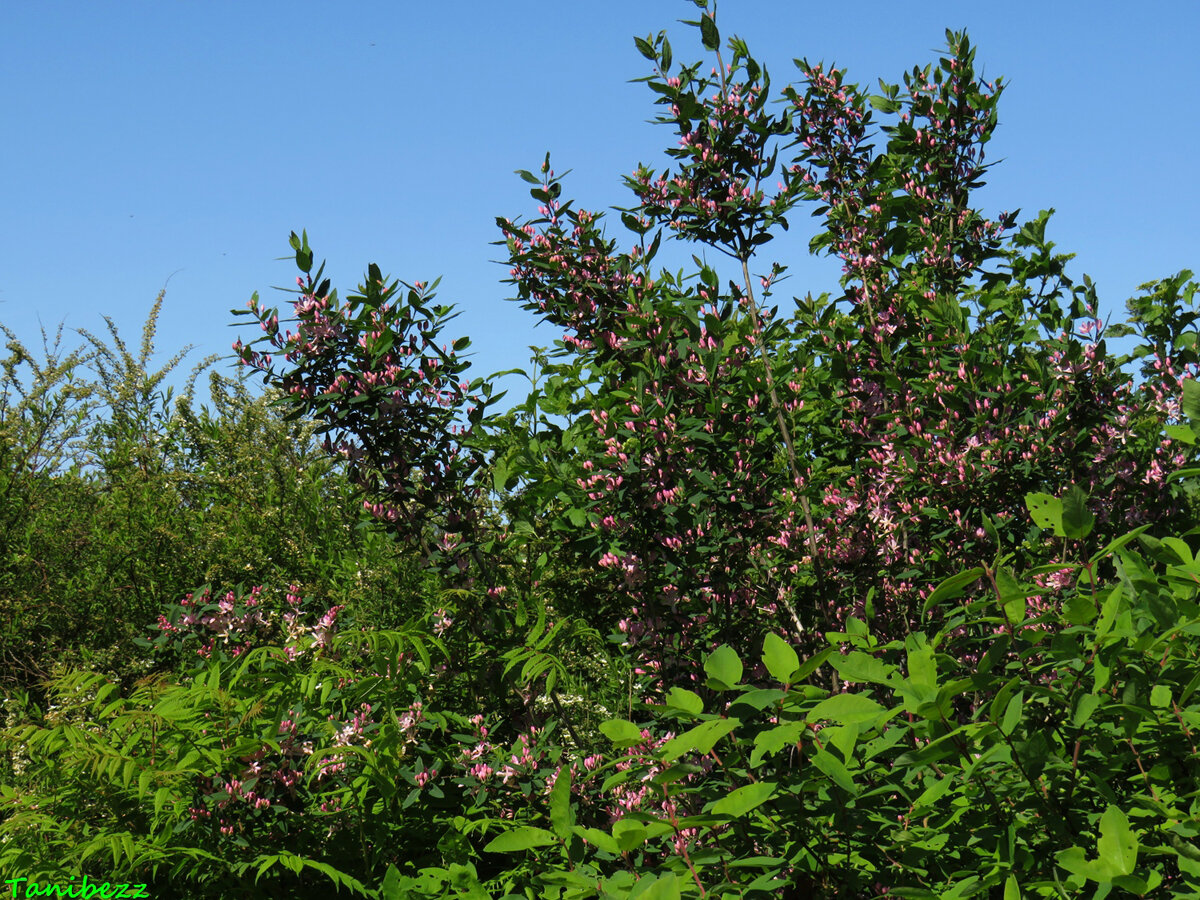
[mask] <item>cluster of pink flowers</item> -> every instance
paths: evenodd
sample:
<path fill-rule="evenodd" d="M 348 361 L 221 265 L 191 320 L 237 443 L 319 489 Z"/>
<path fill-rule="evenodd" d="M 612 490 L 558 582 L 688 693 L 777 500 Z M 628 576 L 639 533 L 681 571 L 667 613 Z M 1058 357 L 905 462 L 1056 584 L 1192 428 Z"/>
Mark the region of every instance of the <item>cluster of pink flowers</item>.
<path fill-rule="evenodd" d="M 269 627 L 269 619 L 260 607 L 262 587 L 257 585 L 244 598 L 239 598 L 230 590 L 214 604 L 211 592 L 206 590 L 198 599 L 190 592 L 179 602 L 182 612 L 178 624 L 172 623 L 165 614 L 160 614 L 157 623 L 158 630 L 165 635 L 176 635 L 187 632 L 205 636 L 196 654 L 209 659 L 218 646 L 229 649 L 232 656 L 238 656 L 251 648 L 255 639 Z"/>
<path fill-rule="evenodd" d="M 156 627 L 162 636 L 193 636 L 199 639 L 198 656 L 208 659 L 219 649 L 228 649 L 230 655 L 236 657 L 267 640 L 278 637 L 288 658 L 293 660 L 309 652 L 319 652 L 327 649 L 336 630 L 336 620 L 343 607 L 338 605 L 328 608 L 314 624 L 304 624 L 299 586 L 292 584 L 286 593 L 286 606 L 282 612 L 267 608 L 263 602 L 264 586 L 255 586 L 241 596 L 229 590 L 214 603 L 212 593 L 207 590 L 198 597 L 189 592 L 179 603 L 180 611 L 175 622 L 165 614 L 159 614 Z"/>

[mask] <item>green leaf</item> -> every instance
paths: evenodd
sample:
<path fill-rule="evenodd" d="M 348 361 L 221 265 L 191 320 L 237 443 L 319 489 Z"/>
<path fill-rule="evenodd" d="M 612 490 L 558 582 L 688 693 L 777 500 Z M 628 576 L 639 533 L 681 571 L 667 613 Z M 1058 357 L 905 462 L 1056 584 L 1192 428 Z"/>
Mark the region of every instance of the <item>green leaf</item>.
<path fill-rule="evenodd" d="M 755 737 L 755 749 L 751 752 L 750 765 L 755 768 L 768 753 L 776 753 L 784 747 L 796 744 L 801 738 L 805 729 L 804 723 L 798 722 L 789 722 L 758 733 Z"/>
<path fill-rule="evenodd" d="M 897 668 L 861 651 L 852 651 L 845 656 L 833 655 L 830 661 L 842 679 L 849 682 L 888 685 Z"/>
<path fill-rule="evenodd" d="M 1183 541 L 1175 537 L 1170 536 L 1162 538 L 1162 544 L 1170 549 L 1179 559 L 1184 565 L 1191 565 L 1195 562 L 1190 547 Z"/>
<path fill-rule="evenodd" d="M 1008 567 L 1002 567 L 995 573 L 1002 613 L 1008 623 L 1017 624 L 1025 621 L 1027 610 L 1027 598 L 1033 593 L 1018 582 L 1013 572 Z"/>
<path fill-rule="evenodd" d="M 1018 692 L 1010 699 L 999 727 L 1002 733 L 1007 736 L 1012 734 L 1022 717 L 1023 709 L 1023 692 Z"/>
<path fill-rule="evenodd" d="M 1078 539 L 1086 538 L 1093 528 L 1094 516 L 1087 507 L 1087 496 L 1078 485 L 1072 485 L 1062 500 L 1062 526 L 1065 538 Z"/>
<path fill-rule="evenodd" d="M 941 601 L 955 598 L 961 595 L 964 589 L 977 581 L 984 575 L 984 569 L 977 567 L 966 571 L 960 572 L 942 581 L 925 601 L 922 609 L 923 613 L 928 613 L 931 608 Z"/>
<path fill-rule="evenodd" d="M 177 764 L 177 768 L 181 770 L 188 769 L 201 759 L 201 753 L 197 750 L 191 748 Z"/>
<path fill-rule="evenodd" d="M 1103 867 L 1092 861 L 1086 860 L 1084 848 L 1077 846 L 1073 846 L 1056 853 L 1056 861 L 1059 866 L 1072 874 L 1096 881 L 1105 881 L 1109 880 L 1107 873 Z"/>
<path fill-rule="evenodd" d="M 776 786 L 775 782 L 756 782 L 735 789 L 727 795 L 716 801 L 710 811 L 715 815 L 728 815 L 736 817 L 742 816 L 766 802 L 774 792 Z"/>
<path fill-rule="evenodd" d="M 643 234 L 648 230 L 650 226 L 641 224 L 637 218 L 628 212 L 623 212 L 621 215 L 622 222 L 627 229 L 638 234 Z"/>
<path fill-rule="evenodd" d="M 1062 503 L 1056 498 L 1048 494 L 1038 492 L 1026 494 L 1025 500 L 1027 508 L 1035 525 L 1043 529 L 1051 529 L 1057 537 L 1066 537 L 1063 527 L 1063 514 Z"/>
<path fill-rule="evenodd" d="M 613 836 L 621 852 L 627 852 L 640 846 L 646 841 L 647 831 L 644 825 L 639 822 L 629 819 L 622 819 L 613 824 Z"/>
<path fill-rule="evenodd" d="M 785 684 L 790 684 L 792 676 L 796 673 L 800 666 L 799 657 L 793 648 L 774 632 L 768 633 L 764 639 L 762 660 L 769 673 L 777 680 Z"/>
<path fill-rule="evenodd" d="M 1179 441 L 1188 445 L 1194 445 L 1197 440 L 1196 432 L 1189 426 L 1173 424 L 1167 424 L 1164 429 L 1168 437 Z"/>
<path fill-rule="evenodd" d="M 822 749 L 816 752 L 811 759 L 814 766 L 831 778 L 838 786 L 849 793 L 856 795 L 858 790 L 844 764 L 833 755 L 826 750 Z"/>
<path fill-rule="evenodd" d="M 579 826 L 575 826 L 573 832 L 597 848 L 614 855 L 619 855 L 621 851 L 617 841 L 609 834 L 596 828 Z"/>
<path fill-rule="evenodd" d="M 1100 863 L 1105 866 L 1115 875 L 1131 875 L 1136 865 L 1138 850 L 1138 840 L 1130 829 L 1128 819 L 1120 808 L 1110 805 L 1102 816 L 1100 822 L 1100 836 L 1098 842 L 1098 854 Z"/>
<path fill-rule="evenodd" d="M 933 648 L 926 643 L 924 634 L 909 635 L 905 642 L 907 655 L 908 679 L 914 686 L 937 689 L 937 671 Z"/>
<path fill-rule="evenodd" d="M 748 690 L 731 702 L 731 706 L 742 705 L 749 706 L 757 711 L 776 704 L 788 697 L 788 692 L 775 688 Z"/>
<path fill-rule="evenodd" d="M 825 648 L 817 654 L 805 661 L 797 672 L 794 677 L 795 682 L 801 682 L 820 667 L 828 658 L 836 653 L 837 648 L 833 646 Z"/>
<path fill-rule="evenodd" d="M 636 37 L 634 39 L 638 50 L 645 58 L 653 62 L 657 62 L 657 54 L 651 43 L 645 39 Z"/>
<path fill-rule="evenodd" d="M 1140 526 L 1136 529 L 1117 538 L 1112 541 L 1092 557 L 1090 561 L 1093 564 L 1106 557 L 1111 553 L 1123 547 L 1135 539 L 1150 527 L 1149 524 Z"/>
<path fill-rule="evenodd" d="M 1200 420 L 1200 383 L 1193 379 L 1188 379 L 1183 382 L 1181 409 L 1188 418 L 1194 420 Z"/>
<path fill-rule="evenodd" d="M 154 796 L 154 809 L 155 815 L 159 814 L 164 806 L 171 798 L 171 792 L 169 788 L 165 786 L 157 789 Z"/>
<path fill-rule="evenodd" d="M 1072 720 L 1075 727 L 1080 728 L 1088 722 L 1103 699 L 1099 695 L 1089 693 L 1081 696 L 1076 707 Z"/>
<path fill-rule="evenodd" d="M 629 900 L 681 900 L 681 890 L 677 876 L 672 871 L 657 875 L 644 875 L 639 878 L 632 891 L 628 894 Z"/>
<path fill-rule="evenodd" d="M 563 767 L 559 771 L 550 795 L 549 802 L 550 818 L 554 832 L 561 840 L 566 841 L 571 832 L 574 822 L 575 816 L 571 801 L 571 773 L 569 768 Z"/>
<path fill-rule="evenodd" d="M 617 748 L 621 749 L 639 744 L 645 740 L 641 733 L 641 729 L 633 723 L 623 719 L 615 719 L 600 723 L 599 727 L 601 732 L 612 741 Z"/>
<path fill-rule="evenodd" d="M 702 755 L 709 753 L 718 741 L 742 724 L 739 718 L 725 718 L 706 721 L 667 741 L 659 750 L 659 758 L 665 762 L 670 762 L 689 752 L 696 752 Z"/>
<path fill-rule="evenodd" d="M 674 687 L 669 691 L 666 701 L 668 707 L 679 709 L 694 715 L 700 715 L 703 711 L 703 700 L 695 693 L 684 688 Z"/>
<path fill-rule="evenodd" d="M 1166 708 L 1170 706 L 1172 701 L 1172 694 L 1171 689 L 1168 685 L 1162 684 L 1158 684 L 1151 690 L 1150 699 L 1151 705 L 1157 708 Z"/>
<path fill-rule="evenodd" d="M 832 696 L 816 704 L 806 715 L 807 722 L 813 723 L 827 719 L 842 724 L 854 724 L 876 720 L 882 714 L 886 713 L 885 708 L 872 699 L 861 693 L 845 693 Z"/>
<path fill-rule="evenodd" d="M 497 461 L 494 471 L 494 484 L 495 490 L 499 493 L 503 492 L 507 483 L 509 475 L 508 458 L 503 458 Z"/>
<path fill-rule="evenodd" d="M 954 779 L 951 775 L 936 780 L 925 789 L 922 793 L 913 803 L 913 810 L 931 807 L 947 793 L 954 783 Z"/>
<path fill-rule="evenodd" d="M 487 852 L 508 853 L 557 844 L 559 839 L 553 833 L 544 829 L 531 826 L 520 826 L 497 836 L 482 849 Z"/>
<path fill-rule="evenodd" d="M 1062 614 L 1067 623 L 1074 625 L 1086 625 L 1096 618 L 1097 612 L 1093 601 L 1081 593 L 1074 593 L 1063 603 Z"/>
<path fill-rule="evenodd" d="M 653 776 L 652 782 L 657 785 L 668 785 L 682 780 L 702 771 L 702 768 L 693 764 L 683 763 L 672 765 Z"/>
<path fill-rule="evenodd" d="M 1015 875 L 1011 874 L 1006 878 L 1003 900 L 1022 900 L 1022 896 L 1018 882 Z"/>
<path fill-rule="evenodd" d="M 728 690 L 740 682 L 743 672 L 743 665 L 735 651 L 729 645 L 725 644 L 719 647 L 709 655 L 704 664 L 705 671 L 709 676 L 709 686 L 715 690 Z"/>
<path fill-rule="evenodd" d="M 717 51 L 720 47 L 720 35 L 714 20 L 710 14 L 706 13 L 701 17 L 700 23 L 702 40 L 703 47 L 710 51 Z"/>

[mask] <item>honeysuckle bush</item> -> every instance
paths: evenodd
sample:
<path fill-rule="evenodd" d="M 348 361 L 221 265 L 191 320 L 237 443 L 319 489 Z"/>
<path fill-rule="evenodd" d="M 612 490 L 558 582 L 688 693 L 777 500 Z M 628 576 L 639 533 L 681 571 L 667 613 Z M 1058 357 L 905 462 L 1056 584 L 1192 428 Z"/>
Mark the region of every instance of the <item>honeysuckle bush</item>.
<path fill-rule="evenodd" d="M 407 869 L 428 880 L 450 861 L 487 879 L 514 879 L 500 859 L 478 860 L 489 832 L 536 818 L 561 772 L 596 768 L 597 758 L 569 758 L 544 727 L 524 725 L 511 740 L 494 734 L 497 711 L 468 715 L 444 710 L 445 620 L 408 623 L 401 631 L 341 628 L 340 606 L 323 609 L 290 585 L 285 591 L 261 586 L 242 592 L 211 589 L 189 595 L 159 617 L 152 651 L 167 661 L 164 674 L 146 678 L 131 692 L 100 672 L 70 672 L 53 680 L 44 713 L 7 726 L 2 742 L 14 775 L 1 787 L 6 815 L 0 823 L 0 866 L 35 880 L 60 881 L 119 870 L 126 879 L 143 880 L 158 894 L 196 897 L 318 895 L 340 888 L 361 896 Z M 607 806 L 596 814 L 596 825 L 607 822 Z"/>
<path fill-rule="evenodd" d="M 806 659 L 779 635 L 769 634 L 759 649 L 718 648 L 706 657 L 701 678 L 708 697 L 679 686 L 632 721 L 616 718 L 605 725 L 615 754 L 637 747 L 633 767 L 600 766 L 608 793 L 634 786 L 641 800 L 610 828 L 598 831 L 576 823 L 574 805 L 561 804 L 542 824 L 512 829 L 490 848 L 527 851 L 538 896 L 633 896 L 633 885 L 667 896 L 993 896 L 1200 896 L 1200 818 L 1196 742 L 1200 609 L 1194 533 L 1151 539 L 1144 524 L 1091 555 L 1083 550 L 1095 520 L 1066 502 L 1056 505 L 1034 495 L 1029 502 L 1070 552 L 1069 582 L 1048 596 L 1035 580 L 1043 570 L 1012 571 L 1010 552 L 946 580 L 928 595 L 929 613 L 942 608 L 941 626 L 885 641 L 852 616 L 843 632 L 825 634 L 826 649 Z M 815 675 L 822 666 L 836 670 L 844 689 L 830 692 Z M 770 677 L 751 684 L 747 670 L 760 662 Z M 560 864 L 546 873 L 546 859 L 557 856 Z"/>
<path fill-rule="evenodd" d="M 151 677 L 127 694 L 102 673 L 72 672 L 53 682 L 50 702 L 40 720 L 10 728 L 5 742 L 15 755 L 19 786 L 5 785 L 6 814 L 0 858 L 4 871 L 60 882 L 84 872 L 119 872 L 174 896 L 269 896 L 308 885 L 361 887 L 349 871 L 370 871 L 377 860 L 400 861 L 403 851 L 389 836 L 403 825 L 403 809 L 423 787 L 422 731 L 439 721 L 435 712 L 422 715 L 415 684 L 430 662 L 428 639 L 412 631 L 337 631 L 339 607 L 311 611 L 293 586 L 282 599 L 263 589 L 191 596 L 160 623 L 160 651 L 191 654 L 181 676 Z M 417 859 L 428 834 L 417 828 L 404 838 Z"/>
<path fill-rule="evenodd" d="M 599 728 L 605 737 L 584 757 L 567 755 L 551 730 L 530 726 L 511 742 L 495 738 L 493 716 L 442 711 L 429 679 L 442 648 L 427 631 L 336 633 L 336 610 L 308 610 L 298 594 L 271 604 L 267 591 L 194 599 L 162 628 L 163 642 L 199 651 L 186 679 L 152 678 L 128 696 L 95 672 L 61 676 L 44 719 L 5 730 L 6 749 L 20 754 L 24 787 L 3 787 L 8 814 L 0 826 L 0 866 L 45 880 L 116 871 L 186 896 L 314 896 L 325 890 L 376 897 L 893 896 L 921 897 L 1135 895 L 1200 896 L 1200 819 L 1196 735 L 1200 722 L 1200 574 L 1195 533 L 1153 539 L 1144 524 L 1091 555 L 1083 549 L 1095 523 L 1079 500 L 1031 495 L 1027 502 L 1070 576 L 1053 591 L 1037 584 L 1041 569 L 1014 570 L 1010 552 L 941 582 L 927 597 L 929 629 L 885 641 L 854 616 L 808 657 L 773 632 L 756 648 L 721 646 L 696 663 L 697 690 L 675 686 L 661 703 L 638 703 L 632 715 L 611 715 Z"/>
<path fill-rule="evenodd" d="M 603 216 L 568 202 L 547 157 L 539 173 L 521 172 L 540 208 L 532 221 L 500 219 L 517 299 L 541 319 L 565 329 L 542 389 L 509 415 L 485 417 L 487 382 L 462 382 L 464 363 L 435 339 L 451 308 L 429 308 L 426 288 L 386 283 L 377 269 L 344 305 L 314 267 L 307 236 L 292 238 L 301 272 L 296 332 L 281 330 L 277 309 L 251 304 L 283 366 L 249 346 L 242 359 L 286 390 L 296 413 L 320 417 L 350 460 L 376 514 L 494 599 L 517 570 L 540 584 L 547 559 L 568 570 L 586 570 L 596 603 L 559 611 L 602 631 L 618 626 L 642 673 L 664 689 L 694 650 L 782 627 L 797 642 L 857 614 L 888 635 L 915 629 L 927 585 L 1008 545 L 1029 565 L 1046 559 L 1024 514 L 1024 495 L 1076 484 L 1099 519 L 1094 546 L 1134 526 L 1192 514 L 1185 495 L 1166 475 L 1195 458 L 1195 447 L 1174 433 L 1181 379 L 1195 373 L 1194 284 L 1186 271 L 1133 299 L 1125 332 L 1142 338 L 1131 357 L 1110 353 L 1094 284 L 1073 282 L 1047 234 L 1048 211 L 1021 224 L 1015 212 L 989 217 L 974 206 L 1003 85 L 980 77 L 967 36 L 948 31 L 945 56 L 870 95 L 833 67 L 800 62 L 801 83 L 773 96 L 768 72 L 735 37 L 723 49 L 713 10 L 701 4 L 700 37 L 716 64 L 677 65 L 665 33 L 637 42 L 655 71 L 646 79 L 679 141 L 664 172 L 640 165 L 627 180 L 637 202 L 620 216 L 628 250 L 604 230 Z M 843 262 L 842 294 L 799 297 L 789 318 L 772 305 L 787 266 L 765 255 L 806 203 L 821 222 L 811 247 Z M 690 274 L 653 268 L 661 246 L 673 240 L 711 251 Z M 481 529 L 478 504 L 494 488 L 505 518 L 500 530 Z M 485 604 L 480 612 L 501 627 L 505 604 Z M 509 594 L 508 609 L 533 599 Z M 1127 367 L 1141 357 L 1140 381 Z"/>
<path fill-rule="evenodd" d="M 870 97 L 833 69 L 801 63 L 804 85 L 783 91 L 784 109 L 771 113 L 768 74 L 735 38 L 708 77 L 696 66 L 675 68 L 665 35 L 639 44 L 657 70 L 649 80 L 679 137 L 675 167 L 659 174 L 641 165 L 629 182 L 641 204 L 621 214 L 623 226 L 643 236 L 628 252 L 606 237 L 599 216 L 562 200 L 562 181 L 544 164 L 534 195 L 544 204 L 532 223 L 503 222 L 519 297 L 540 317 L 564 328 L 563 350 L 587 362 L 596 388 L 582 400 L 575 482 L 561 486 L 591 525 L 568 545 L 606 570 L 633 605 L 628 627 L 647 645 L 648 668 L 664 665 L 691 633 L 711 644 L 756 617 L 800 635 L 857 614 L 896 634 L 915 626 L 924 580 L 994 551 L 998 537 L 1034 553 L 1021 512 L 1026 492 L 1075 483 L 1088 493 L 1105 535 L 1178 511 L 1182 498 L 1165 475 L 1193 457 L 1189 444 L 1162 431 L 1177 402 L 1180 375 L 1195 372 L 1190 272 L 1148 290 L 1171 295 L 1130 301 L 1146 360 L 1139 386 L 1107 349 L 1093 284 L 1073 285 L 1046 235 L 1047 213 L 1017 228 L 1015 213 L 989 220 L 970 206 L 971 190 L 980 184 L 1000 86 L 977 77 L 966 36 L 950 33 L 945 58 Z M 784 266 L 758 259 L 801 201 L 815 202 L 822 225 L 812 247 L 842 259 L 843 295 L 799 298 L 790 321 L 757 306 L 753 290 L 773 291 Z M 690 279 L 650 267 L 663 234 L 712 248 L 732 261 L 733 275 L 726 283 L 704 262 Z M 706 12 L 700 23 L 707 49 L 717 50 L 716 24 Z M 881 150 L 871 144 L 875 109 L 887 115 Z M 749 271 L 755 262 L 765 270 L 758 286 Z"/>
<path fill-rule="evenodd" d="M 966 35 L 948 33 L 944 58 L 868 95 L 836 68 L 801 62 L 801 83 L 773 94 L 767 70 L 736 37 L 722 44 L 713 6 L 701 2 L 696 28 L 715 64 L 677 65 L 665 33 L 637 41 L 654 70 L 647 79 L 679 141 L 664 172 L 638 165 L 620 239 L 607 236 L 602 215 L 568 202 L 550 162 L 522 175 L 541 207 L 532 221 L 499 219 L 517 301 L 564 332 L 553 353 L 536 353 L 528 399 L 500 415 L 488 379 L 466 380 L 465 341 L 441 338 L 453 314 L 426 283 L 390 280 L 373 264 L 359 289 L 340 300 L 303 233 L 290 236 L 299 274 L 294 326 L 254 298 L 249 307 L 266 336 L 237 352 L 271 386 L 291 421 L 313 418 L 371 515 L 419 560 L 429 583 L 399 631 L 359 630 L 317 582 L 288 591 L 197 591 L 159 620 L 163 657 L 176 671 L 124 693 L 93 674 L 59 677 L 57 706 L 5 731 L 14 775 L 0 829 L 0 860 L 32 870 L 81 871 L 103 858 L 191 896 L 341 892 L 380 896 L 924 896 L 1196 893 L 1194 728 L 1194 470 L 1197 431 L 1195 287 L 1189 271 L 1143 288 L 1123 326 L 1100 322 L 1095 285 L 1074 282 L 1046 234 L 1050 216 L 987 215 L 973 206 L 1002 86 L 979 77 Z M 764 254 L 805 203 L 816 208 L 814 248 L 843 262 L 841 292 L 775 306 L 787 265 Z M 665 247 L 697 249 L 694 271 L 654 268 Z M 1137 336 L 1129 356 L 1112 354 L 1107 336 Z"/>

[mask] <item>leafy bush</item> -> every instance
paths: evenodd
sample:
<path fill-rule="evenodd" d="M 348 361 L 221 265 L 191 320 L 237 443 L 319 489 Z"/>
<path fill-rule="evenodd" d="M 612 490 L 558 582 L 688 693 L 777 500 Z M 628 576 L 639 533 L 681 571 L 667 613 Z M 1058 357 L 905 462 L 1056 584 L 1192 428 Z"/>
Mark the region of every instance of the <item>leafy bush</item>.
<path fill-rule="evenodd" d="M 674 168 L 658 173 L 642 166 L 629 181 L 638 204 L 620 215 L 631 249 L 606 236 L 602 216 L 567 201 L 547 157 L 539 173 L 522 172 L 540 209 L 532 222 L 500 219 L 519 301 L 564 332 L 545 384 L 516 414 L 486 418 L 486 384 L 460 381 L 466 364 L 436 343 L 451 309 L 432 306 L 428 288 L 388 283 L 373 265 L 358 293 L 341 302 L 314 264 L 307 236 L 291 236 L 301 274 L 296 332 L 281 330 L 277 310 L 250 303 L 268 349 L 240 348 L 242 360 L 284 391 L 296 415 L 313 415 L 358 465 L 353 476 L 391 529 L 423 546 L 429 559 L 440 546 L 450 569 L 495 591 L 505 573 L 534 568 L 536 581 L 554 566 L 529 564 L 534 535 L 554 534 L 556 567 L 588 570 L 602 602 L 558 609 L 603 632 L 618 623 L 642 670 L 666 689 L 694 651 L 783 628 L 797 642 L 859 616 L 893 637 L 917 628 L 926 586 L 1009 545 L 1030 566 L 1047 561 L 1024 520 L 1024 496 L 1076 484 L 1099 519 L 1095 546 L 1143 522 L 1160 523 L 1191 508 L 1166 474 L 1194 460 L 1196 447 L 1163 426 L 1177 420 L 1180 380 L 1196 372 L 1194 286 L 1187 271 L 1132 302 L 1130 330 L 1141 334 L 1141 382 L 1108 350 L 1091 280 L 1075 285 L 1046 235 L 1049 212 L 1018 226 L 1015 213 L 989 219 L 969 203 L 982 178 L 1002 85 L 977 76 L 967 36 L 948 31 L 946 56 L 869 96 L 837 70 L 801 63 L 802 85 L 785 89 L 775 113 L 766 70 L 735 37 L 726 63 L 713 15 L 706 11 L 697 24 L 717 66 L 677 66 L 665 34 L 638 43 L 656 71 L 647 80 L 679 138 Z M 798 298 L 791 319 L 759 304 L 775 292 L 787 267 L 758 258 L 805 200 L 824 222 L 812 248 L 843 260 L 843 295 Z M 699 256 L 691 275 L 652 268 L 664 237 L 700 244 L 733 262 L 727 277 Z M 477 508 L 489 488 L 498 492 L 505 523 L 500 532 L 483 527 Z M 412 510 L 442 505 L 446 511 L 412 534 Z M 874 113 L 886 116 L 876 150 Z"/>
<path fill-rule="evenodd" d="M 64 878 L 93 860 L 192 896 L 257 895 L 324 884 L 382 896 L 437 896 L 456 883 L 548 896 L 639 896 L 653 884 L 667 896 L 774 896 L 786 887 L 803 896 L 970 896 L 998 890 L 1050 897 L 1117 888 L 1141 896 L 1162 886 L 1174 896 L 1200 895 L 1198 781 L 1200 569 L 1184 537 L 1148 538 L 1144 526 L 1081 561 L 1060 561 L 1060 588 L 1050 591 L 998 560 L 944 581 L 929 602 L 948 607 L 941 629 L 883 642 L 855 617 L 808 660 L 773 633 L 751 659 L 724 645 L 706 656 L 697 691 L 674 687 L 662 705 L 641 705 L 638 723 L 614 716 L 600 725 L 611 747 L 572 759 L 535 727 L 509 745 L 493 744 L 485 718 L 442 713 L 419 688 L 431 661 L 417 632 L 331 634 L 332 614 L 303 629 L 296 595 L 288 597 L 284 639 L 273 645 L 208 647 L 209 659 L 179 683 L 154 678 L 126 699 L 100 675 L 60 676 L 46 721 L 9 730 L 5 742 L 22 760 L 26 790 L 5 789 L 15 812 L 0 827 L 5 868 Z M 166 629 L 246 636 L 257 595 L 195 612 L 192 622 Z M 747 664 L 761 663 L 769 677 L 761 685 L 747 681 Z M 836 670 L 843 688 L 831 691 L 821 669 Z M 1067 541 L 1078 550 L 1086 525 Z"/>
<path fill-rule="evenodd" d="M 307 422 L 284 422 L 270 394 L 253 398 L 242 383 L 211 373 L 211 407 L 195 408 L 192 385 L 207 361 L 197 368 L 180 398 L 158 387 L 183 356 L 180 352 L 158 372 L 149 372 L 155 324 L 164 297 L 158 296 L 146 323 L 139 355 L 131 356 L 110 319 L 112 348 L 87 333 L 88 345 L 66 354 L 49 342 L 41 364 L 11 333 L 3 383 L 0 513 L 3 517 L 4 556 L 0 574 L 0 683 L 6 691 L 34 688 L 56 663 L 67 668 L 83 662 L 133 679 L 145 673 L 135 642 L 165 603 L 177 600 L 200 581 L 236 584 L 292 579 L 344 606 L 365 625 L 396 626 L 420 611 L 428 584 L 424 572 L 367 518 L 340 470 L 318 450 Z"/>
<path fill-rule="evenodd" d="M 677 66 L 665 33 L 637 41 L 655 71 L 646 79 L 681 140 L 662 174 L 641 165 L 629 180 L 637 203 L 619 216 L 631 246 L 620 251 L 597 215 L 563 199 L 562 176 L 521 171 L 540 207 L 534 221 L 499 220 L 519 303 L 565 331 L 553 353 L 536 352 L 527 401 L 502 415 L 486 380 L 465 381 L 464 338 L 441 344 L 452 308 L 434 303 L 434 286 L 390 280 L 372 263 L 359 290 L 340 301 L 303 233 L 290 237 L 300 275 L 294 332 L 254 297 L 262 341 L 235 349 L 272 389 L 261 401 L 218 379 L 215 414 L 155 402 L 143 357 L 100 353 L 97 393 L 114 415 L 90 433 L 70 405 L 93 395 L 36 393 L 16 429 L 28 447 L 55 447 L 86 433 L 104 476 L 34 474 L 26 450 L 7 456 L 6 484 L 83 509 L 54 559 L 100 546 L 105 577 L 81 567 L 82 585 L 130 572 L 140 599 L 111 605 L 130 636 L 162 611 L 142 680 L 62 670 L 47 684 L 47 705 L 9 711 L 0 865 L 60 880 L 104 864 L 183 896 L 355 895 L 381 897 L 1030 896 L 1200 894 L 1196 771 L 1197 685 L 1196 453 L 1200 402 L 1192 273 L 1149 284 L 1129 303 L 1130 323 L 1105 329 L 1092 282 L 1073 283 L 1046 232 L 1050 215 L 989 217 L 972 206 L 1002 87 L 978 77 L 967 36 L 948 31 L 945 57 L 868 96 L 835 68 L 800 63 L 802 80 L 772 108 L 769 75 L 737 37 L 722 45 L 714 13 L 698 0 L 700 41 L 717 64 Z M 812 246 L 843 261 L 842 295 L 797 298 L 790 318 L 769 306 L 787 267 L 759 257 L 804 201 L 824 223 Z M 651 268 L 665 237 L 718 251 L 687 275 Z M 1138 335 L 1132 356 L 1110 354 L 1105 334 Z M 11 564 L 5 575 L 32 597 L 27 567 Z M 119 528 L 138 560 L 119 558 L 109 542 Z M 187 571 L 218 583 L 183 597 Z M 78 592 L 54 589 L 68 610 L 89 608 Z M 79 357 L 45 368 L 63 378 Z"/>

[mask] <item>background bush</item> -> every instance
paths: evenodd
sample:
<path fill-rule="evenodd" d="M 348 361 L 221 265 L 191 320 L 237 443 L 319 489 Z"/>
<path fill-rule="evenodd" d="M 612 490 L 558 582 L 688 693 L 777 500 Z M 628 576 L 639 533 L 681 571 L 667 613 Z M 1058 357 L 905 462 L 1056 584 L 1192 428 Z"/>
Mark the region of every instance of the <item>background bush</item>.
<path fill-rule="evenodd" d="M 972 206 L 1002 86 L 979 77 L 966 35 L 948 32 L 945 56 L 868 96 L 835 68 L 800 63 L 801 82 L 772 99 L 766 70 L 700 1 L 699 41 L 717 62 L 678 66 L 664 34 L 637 40 L 674 142 L 666 171 L 637 168 L 618 246 L 597 214 L 574 205 L 548 162 L 522 175 L 540 209 L 532 221 L 499 219 L 518 302 L 564 330 L 553 351 L 535 353 L 527 401 L 499 415 L 489 380 L 466 381 L 465 340 L 440 336 L 454 314 L 427 285 L 387 279 L 373 263 L 359 289 L 340 300 L 303 233 L 290 239 L 301 276 L 292 330 L 255 297 L 249 307 L 264 336 L 235 350 L 269 388 L 256 399 L 235 379 L 211 377 L 212 409 L 159 390 L 164 371 L 148 373 L 156 305 L 134 358 L 117 335 L 40 363 L 12 343 L 3 399 L 5 750 L 0 866 L 45 881 L 101 871 L 148 882 L 162 896 L 590 897 L 1198 895 L 1196 774 L 1197 592 L 1194 468 L 1200 409 L 1192 274 L 1147 284 L 1118 327 L 1099 322 L 1094 284 L 1072 281 L 1046 233 L 1050 215 L 989 217 Z M 787 267 L 763 254 L 804 202 L 823 223 L 812 250 L 837 254 L 845 270 L 841 295 L 797 298 L 790 316 L 770 305 Z M 664 239 L 701 244 L 691 273 L 652 268 Z M 1137 336 L 1129 356 L 1114 355 L 1105 336 Z"/>

